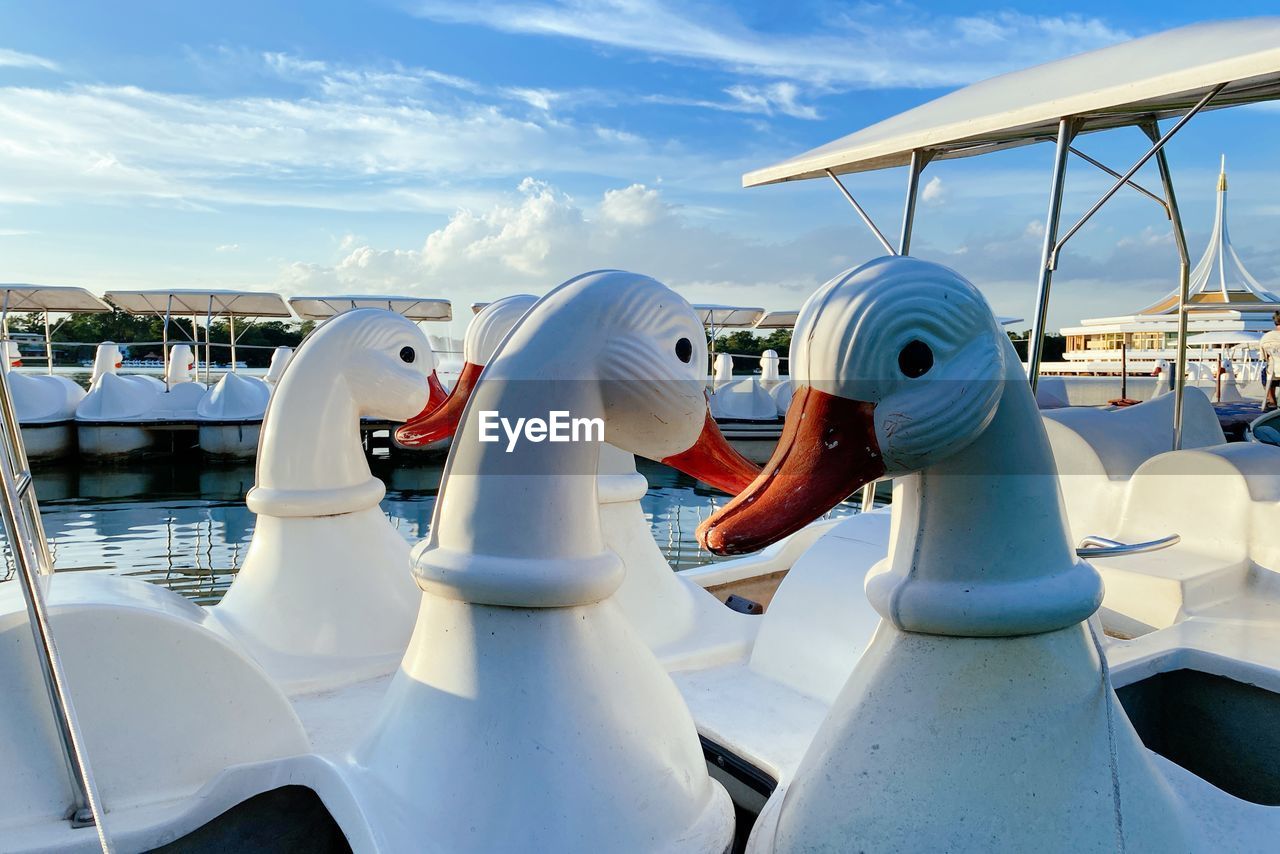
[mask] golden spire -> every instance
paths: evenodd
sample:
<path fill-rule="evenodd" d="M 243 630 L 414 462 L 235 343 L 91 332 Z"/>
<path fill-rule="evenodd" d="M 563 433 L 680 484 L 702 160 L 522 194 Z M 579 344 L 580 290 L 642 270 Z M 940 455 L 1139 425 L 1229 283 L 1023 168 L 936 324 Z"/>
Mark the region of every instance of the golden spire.
<path fill-rule="evenodd" d="M 1227 190 L 1227 179 L 1225 169 L 1225 153 L 1221 157 L 1221 169 L 1218 184 L 1218 192 L 1224 192 Z"/>

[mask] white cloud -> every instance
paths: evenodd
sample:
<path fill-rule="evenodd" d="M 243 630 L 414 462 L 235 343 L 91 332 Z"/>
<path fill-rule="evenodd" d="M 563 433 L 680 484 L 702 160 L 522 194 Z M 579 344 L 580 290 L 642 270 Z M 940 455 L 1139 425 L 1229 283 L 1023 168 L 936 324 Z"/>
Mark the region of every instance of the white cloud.
<path fill-rule="evenodd" d="M 533 171 L 634 177 L 686 169 L 705 175 L 725 173 L 726 166 L 663 140 L 654 143 L 619 129 L 547 115 L 558 95 L 538 89 L 484 98 L 434 96 L 420 88 L 402 94 L 383 76 L 366 87 L 374 72 L 357 72 L 280 54 L 270 54 L 266 66 L 308 79 L 312 91 L 297 99 L 257 96 L 215 98 L 158 92 L 137 87 L 74 84 L 54 89 L 0 87 L 0 184 L 7 198 L 57 203 L 73 197 L 101 202 L 140 197 L 157 203 L 205 206 L 220 204 L 291 205 L 351 210 L 454 210 L 458 205 L 488 204 L 495 194 L 479 188 L 487 181 Z M 470 84 L 451 77 L 441 84 L 451 91 Z M 422 87 L 431 75 L 416 69 L 409 76 Z"/>
<path fill-rule="evenodd" d="M 728 5 L 676 5 L 660 0 L 563 0 L 543 3 L 532 0 L 478 4 L 459 0 L 422 0 L 413 9 L 423 18 L 483 26 L 507 32 L 570 38 L 671 60 L 708 63 L 746 73 L 793 80 L 810 85 L 878 88 L 954 86 L 1009 70 L 1122 40 L 1127 35 L 1097 18 L 1076 15 L 1038 16 L 1006 11 L 980 17 L 944 15 L 899 4 L 886 8 L 865 4 L 823 20 L 810 33 L 786 34 L 751 30 Z"/>
<path fill-rule="evenodd" d="M 725 90 L 736 103 L 745 108 L 771 115 L 776 112 L 796 118 L 809 119 L 817 119 L 821 117 L 815 107 L 798 103 L 799 89 L 795 84 L 788 82 L 780 82 L 762 86 L 735 85 Z"/>
<path fill-rule="evenodd" d="M 54 71 L 58 71 L 60 67 L 56 62 L 42 57 L 5 48 L 0 48 L 0 67 L 8 67 Z"/>
<path fill-rule="evenodd" d="M 629 269 L 657 276 L 692 299 L 740 299 L 742 289 L 759 288 L 759 299 L 772 303 L 783 299 L 798 306 L 807 293 L 837 271 L 874 255 L 870 240 L 850 239 L 847 228 L 824 229 L 786 244 L 767 244 L 699 226 L 663 199 L 660 190 L 640 184 L 608 191 L 587 205 L 544 181 L 526 177 L 514 195 L 482 210 L 467 209 L 456 212 L 446 225 L 428 234 L 419 249 L 381 248 L 368 245 L 343 247 L 344 255 L 331 265 L 298 262 L 282 267 L 276 285 L 289 293 L 330 288 L 445 293 L 458 302 L 499 296 L 523 289 L 539 293 L 583 271 L 605 267 Z"/>
<path fill-rule="evenodd" d="M 928 181 L 923 189 L 921 196 L 924 203 L 932 205 L 940 205 L 944 203 L 947 195 L 947 191 L 943 184 L 941 177 L 935 176 Z"/>
<path fill-rule="evenodd" d="M 606 221 L 625 226 L 649 226 L 667 213 L 667 204 L 661 201 L 659 191 L 640 184 L 634 184 L 622 190 L 609 190 L 605 192 L 600 208 L 600 215 Z"/>
<path fill-rule="evenodd" d="M 238 252 L 241 247 L 237 244 L 222 244 L 215 247 L 215 251 L 221 253 L 225 253 Z"/>

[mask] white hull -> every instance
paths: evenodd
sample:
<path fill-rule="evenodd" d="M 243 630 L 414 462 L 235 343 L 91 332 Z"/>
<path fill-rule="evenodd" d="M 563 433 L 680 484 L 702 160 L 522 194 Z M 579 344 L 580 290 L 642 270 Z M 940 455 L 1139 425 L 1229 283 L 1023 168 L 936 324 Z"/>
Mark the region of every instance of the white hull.
<path fill-rule="evenodd" d="M 77 426 L 78 441 L 81 455 L 88 457 L 111 457 L 146 450 L 154 444 L 154 435 L 144 427 L 110 425 L 98 426 L 82 423 Z"/>
<path fill-rule="evenodd" d="M 199 445 L 204 453 L 212 456 L 242 459 L 251 459 L 256 455 L 261 427 L 261 422 L 255 423 L 209 425 L 201 424 L 198 429 Z"/>
<path fill-rule="evenodd" d="M 60 459 L 74 454 L 76 449 L 76 430 L 74 422 L 66 421 L 49 424 L 23 424 L 21 428 L 23 443 L 29 460 L 36 461 Z"/>

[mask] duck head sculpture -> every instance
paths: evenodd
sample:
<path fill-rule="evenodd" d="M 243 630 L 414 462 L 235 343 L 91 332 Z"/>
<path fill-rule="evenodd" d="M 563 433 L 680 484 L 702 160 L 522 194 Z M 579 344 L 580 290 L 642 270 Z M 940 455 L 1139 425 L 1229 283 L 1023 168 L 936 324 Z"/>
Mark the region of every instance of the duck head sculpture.
<path fill-rule="evenodd" d="M 195 364 L 195 359 L 191 346 L 184 344 L 175 344 L 170 347 L 166 369 L 166 381 L 170 386 L 192 381 Z"/>
<path fill-rule="evenodd" d="M 257 458 L 256 484 L 247 494 L 246 505 L 259 516 L 243 566 L 222 602 L 212 609 L 216 624 L 248 646 L 267 671 L 288 690 L 311 690 L 389 671 L 403 652 L 413 626 L 418 596 L 408 565 L 408 545 L 378 506 L 386 491 L 382 481 L 371 474 L 360 439 L 360 420 L 363 416 L 401 421 L 424 408 L 435 358 L 427 338 L 415 324 L 397 313 L 361 308 L 341 314 L 321 326 L 301 344 L 266 405 Z"/>
<path fill-rule="evenodd" d="M 446 404 L 434 409 L 430 408 L 400 427 L 396 433 L 397 440 L 408 446 L 421 446 L 452 437 L 456 432 L 484 369 L 514 329 L 539 300 L 531 295 L 522 294 L 509 296 L 490 303 L 477 313 L 468 328 L 464 344 L 464 366 Z M 653 457 L 721 490 L 734 494 L 752 480 L 759 469 L 733 450 L 707 410 L 698 440 L 678 453 L 663 457 Z M 706 360 L 705 336 L 686 337 L 689 343 L 688 364 L 704 364 Z M 626 379 L 615 383 L 618 390 L 625 388 Z M 631 404 L 645 406 L 645 401 L 635 400 Z M 625 349 L 625 342 L 619 341 L 615 345 Z M 622 447 L 611 439 L 610 444 Z"/>
<path fill-rule="evenodd" d="M 293 348 L 286 346 L 279 346 L 273 351 L 268 370 L 262 381 L 273 387 L 279 382 L 294 354 Z"/>
<path fill-rule="evenodd" d="M 897 562 L 867 584 L 876 609 L 904 629 L 945 633 L 1012 634 L 1077 623 L 1096 610 L 1102 592 L 1097 574 L 1074 556 L 1064 524 L 1052 458 L 1021 364 L 978 289 L 949 269 L 915 259 L 894 257 L 876 260 L 832 280 L 808 299 L 797 322 L 792 353 L 793 396 L 780 442 L 757 481 L 699 527 L 699 540 L 710 550 L 725 554 L 750 553 L 791 533 L 838 504 L 863 485 L 883 477 L 903 478 L 907 490 L 897 522 L 904 534 L 909 527 L 914 547 L 891 556 Z M 1040 524 L 990 527 L 970 518 L 979 507 L 994 524 L 1002 511 L 1024 521 L 1034 513 Z M 913 556 L 929 564 L 939 555 L 963 555 L 932 578 L 922 576 Z M 926 501 L 931 511 L 928 519 L 912 508 Z M 1040 595 L 1046 587 L 1060 587 L 1061 596 Z M 994 562 L 990 537 L 1001 543 Z"/>
<path fill-rule="evenodd" d="M 602 531 L 598 474 L 604 445 L 660 459 L 679 455 L 698 443 L 707 425 L 702 326 L 686 301 L 652 278 L 607 270 L 571 279 L 537 302 L 501 346 L 472 392 L 450 450 L 429 538 L 414 549 L 414 572 L 424 596 L 414 634 L 372 733 L 356 755 L 407 842 L 429 832 L 441 850 L 637 850 L 725 851 L 732 838 L 732 810 L 723 790 L 708 778 L 692 720 L 674 685 L 616 601 L 625 570 Z M 545 418 L 541 428 L 495 442 L 481 438 L 493 415 L 511 425 Z M 547 422 L 558 412 L 602 425 L 555 442 Z"/>
<path fill-rule="evenodd" d="M 1196 850 L 1201 843 L 1111 689 L 1099 640 L 1086 621 L 1101 603 L 1101 579 L 1071 548 L 1049 442 L 1019 359 L 976 288 L 951 270 L 910 257 L 881 258 L 837 277 L 813 295 L 802 311 L 793 341 L 795 395 L 779 447 L 759 479 L 700 528 L 699 537 L 714 550 L 729 553 L 759 548 L 813 518 L 861 485 L 883 476 L 895 477 L 889 554 L 866 575 L 866 594 L 882 621 L 789 782 L 774 793 L 754 829 L 748 851 L 883 850 L 1029 850 L 1040 844 L 1066 850 Z"/>
<path fill-rule="evenodd" d="M 413 322 L 377 309 L 359 309 L 338 315 L 315 330 L 301 345 L 274 392 L 265 414 L 257 466 L 257 482 L 246 498 L 250 509 L 260 514 L 305 516 L 347 512 L 375 505 L 386 491 L 381 482 L 371 475 L 359 437 L 360 417 L 404 420 L 425 407 L 430 395 L 430 377 L 434 374 L 435 357 L 425 335 Z"/>
<path fill-rule="evenodd" d="M 471 395 L 483 371 L 507 335 L 537 301 L 537 297 L 527 294 L 517 294 L 501 298 L 489 303 L 472 317 L 464 337 L 463 352 L 463 365 L 456 382 L 442 404 L 432 400 L 423 411 L 395 430 L 395 437 L 398 442 L 409 447 L 421 447 L 452 437 L 456 431 Z"/>
<path fill-rule="evenodd" d="M 91 378 L 91 385 L 105 374 L 115 374 L 118 369 L 122 367 L 122 357 L 118 345 L 110 341 L 103 341 L 96 349 Z"/>

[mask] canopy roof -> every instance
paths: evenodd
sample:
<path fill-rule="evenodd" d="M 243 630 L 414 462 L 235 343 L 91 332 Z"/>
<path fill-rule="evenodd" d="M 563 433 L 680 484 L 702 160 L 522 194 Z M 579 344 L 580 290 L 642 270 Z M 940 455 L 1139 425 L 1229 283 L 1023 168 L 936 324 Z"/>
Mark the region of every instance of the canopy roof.
<path fill-rule="evenodd" d="M 1078 117 L 1081 132 L 1131 125 L 1150 117 L 1165 118 L 1185 113 L 1216 85 L 1231 82 L 1206 109 L 1271 100 L 1280 97 L 1280 18 L 1270 17 L 1190 25 L 989 79 L 961 89 L 788 160 L 744 175 L 744 187 L 824 176 L 826 168 L 838 174 L 868 171 L 909 164 L 913 150 L 929 151 L 935 159 L 966 157 L 1055 137 L 1061 117 Z"/>
<path fill-rule="evenodd" d="M 698 304 L 692 306 L 699 319 L 704 326 L 713 326 L 717 328 L 745 328 L 754 326 L 762 319 L 765 313 L 763 307 L 747 307 L 706 304 Z"/>
<path fill-rule="evenodd" d="M 0 309 L 11 313 L 40 311 L 59 312 L 107 312 L 111 310 L 110 306 L 84 288 L 67 286 L 52 286 L 12 283 L 0 285 Z"/>
<path fill-rule="evenodd" d="M 291 318 L 290 310 L 280 295 L 272 292 L 198 289 L 172 289 L 168 290 L 142 290 L 108 291 L 104 298 L 126 312 L 137 315 L 164 314 L 169 313 L 175 316 L 210 315 L 217 316 Z"/>
<path fill-rule="evenodd" d="M 1248 271 L 1231 244 L 1226 218 L 1227 182 L 1224 155 L 1218 182 L 1217 203 L 1213 228 L 1208 245 L 1201 259 L 1189 276 L 1188 291 L 1188 303 L 1195 305 L 1209 305 L 1239 311 L 1255 312 L 1280 310 L 1280 297 L 1263 287 Z M 1176 314 L 1178 310 L 1178 291 L 1175 289 L 1159 301 L 1141 311 L 1143 315 L 1160 314 Z"/>
<path fill-rule="evenodd" d="M 768 312 L 755 323 L 755 329 L 786 329 L 795 327 L 800 310 L 776 310 Z"/>
<path fill-rule="evenodd" d="M 289 298 L 289 304 L 297 315 L 306 320 L 321 320 L 356 308 L 377 308 L 394 312 L 414 321 L 434 321 L 447 322 L 452 320 L 452 309 L 450 300 L 407 296 L 377 295 L 336 295 L 332 296 L 305 296 Z"/>

